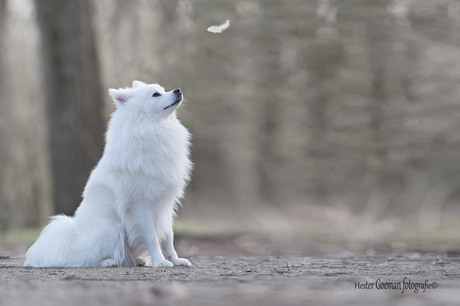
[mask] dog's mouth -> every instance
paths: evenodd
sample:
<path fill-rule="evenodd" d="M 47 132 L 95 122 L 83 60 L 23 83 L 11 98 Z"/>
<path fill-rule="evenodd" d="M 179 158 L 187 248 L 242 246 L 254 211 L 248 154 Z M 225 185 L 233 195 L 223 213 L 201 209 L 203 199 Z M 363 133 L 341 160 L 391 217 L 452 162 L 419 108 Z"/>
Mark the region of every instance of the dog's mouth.
<path fill-rule="evenodd" d="M 182 99 L 182 94 L 176 101 L 164 108 L 164 110 L 168 109 L 168 108 L 172 107 L 181 103 L 183 98 Z"/>

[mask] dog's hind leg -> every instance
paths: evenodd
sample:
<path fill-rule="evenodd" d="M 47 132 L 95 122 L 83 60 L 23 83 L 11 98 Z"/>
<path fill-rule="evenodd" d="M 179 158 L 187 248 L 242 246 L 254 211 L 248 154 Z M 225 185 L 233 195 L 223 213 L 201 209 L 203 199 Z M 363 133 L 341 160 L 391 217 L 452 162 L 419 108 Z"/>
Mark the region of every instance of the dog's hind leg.
<path fill-rule="evenodd" d="M 114 267 L 119 265 L 114 259 L 110 258 L 106 259 L 104 259 L 101 263 L 101 267 Z"/>
<path fill-rule="evenodd" d="M 139 266 L 153 266 L 152 260 L 151 257 L 146 249 L 143 249 L 137 253 L 135 257 L 136 264 Z"/>

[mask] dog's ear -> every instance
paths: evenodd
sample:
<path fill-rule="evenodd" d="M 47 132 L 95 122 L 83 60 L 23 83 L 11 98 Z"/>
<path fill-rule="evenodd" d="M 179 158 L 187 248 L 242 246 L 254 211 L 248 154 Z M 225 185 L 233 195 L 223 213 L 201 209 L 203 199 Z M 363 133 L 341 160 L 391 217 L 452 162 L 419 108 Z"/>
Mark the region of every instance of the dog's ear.
<path fill-rule="evenodd" d="M 135 80 L 134 80 L 132 84 L 132 88 L 136 88 L 141 87 L 147 85 L 147 84 L 141 81 Z"/>
<path fill-rule="evenodd" d="M 111 96 L 117 107 L 123 106 L 123 105 L 127 103 L 130 98 L 132 97 L 130 93 L 127 90 L 123 89 L 115 90 L 117 89 L 109 89 L 109 93 Z"/>

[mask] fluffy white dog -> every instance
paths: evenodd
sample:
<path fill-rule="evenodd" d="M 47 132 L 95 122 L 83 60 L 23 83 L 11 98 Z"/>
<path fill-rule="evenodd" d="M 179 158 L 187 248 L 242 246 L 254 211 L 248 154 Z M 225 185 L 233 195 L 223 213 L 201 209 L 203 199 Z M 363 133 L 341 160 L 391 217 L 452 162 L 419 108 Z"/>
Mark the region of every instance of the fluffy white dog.
<path fill-rule="evenodd" d="M 175 111 L 181 103 L 183 98 L 182 92 L 178 89 L 167 92 L 157 84 L 148 84 L 135 80 L 131 88 L 108 90 L 118 109 L 112 114 L 107 133 L 104 154 L 90 176 L 83 193 L 83 199 L 73 218 L 62 215 L 52 217 L 51 222 L 46 226 L 37 240 L 28 250 L 24 265 L 38 267 L 127 266 L 150 263 L 155 267 L 169 267 L 175 265 L 191 266 L 190 260 L 178 257 L 173 245 L 173 220 L 176 208 L 189 178 L 192 165 L 189 159 L 189 132 L 177 119 Z M 148 253 L 149 257 L 140 257 Z"/>

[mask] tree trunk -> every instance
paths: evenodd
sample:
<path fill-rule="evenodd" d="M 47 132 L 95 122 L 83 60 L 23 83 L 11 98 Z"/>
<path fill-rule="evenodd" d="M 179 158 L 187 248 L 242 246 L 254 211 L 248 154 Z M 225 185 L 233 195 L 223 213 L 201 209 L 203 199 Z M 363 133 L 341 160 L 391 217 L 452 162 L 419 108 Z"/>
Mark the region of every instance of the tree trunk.
<path fill-rule="evenodd" d="M 3 65 L 4 59 L 4 28 L 5 12 L 6 0 L 0 0 L 0 92 L 3 92 L 3 85 L 4 63 Z M 5 227 L 5 223 L 6 215 L 4 211 L 5 207 L 4 200 L 5 198 L 3 193 L 3 189 L 1 186 L 3 186 L 2 175 L 0 175 L 0 227 L 0 231 Z M 0 161 L 4 161 L 6 159 L 4 146 L 0 146 Z M 3 98 L 0 98 L 0 117 L 1 119 L 4 109 Z M 0 141 L 5 139 L 4 135 L 4 130 L 0 123 Z"/>
<path fill-rule="evenodd" d="M 3 65 L 4 43 L 3 38 L 4 40 L 4 26 L 5 14 L 6 4 L 6 0 L 0 0 L 0 77 L 3 70 Z M 2 79 L 2 78 L 0 78 L 0 85 L 1 87 Z"/>
<path fill-rule="evenodd" d="M 378 22 L 370 20 L 366 20 L 366 36 L 368 47 L 371 79 L 369 96 L 370 96 L 369 104 L 368 108 L 369 122 L 368 126 L 370 134 L 369 145 L 370 145 L 369 160 L 369 170 L 372 177 L 378 182 L 383 182 L 389 172 L 387 168 L 389 149 L 388 139 L 387 139 L 385 123 L 387 122 L 387 112 L 390 102 L 388 96 L 388 71 L 389 55 L 391 52 L 390 45 L 391 41 L 388 28 L 385 23 L 385 16 L 381 16 Z"/>
<path fill-rule="evenodd" d="M 305 151 L 311 179 L 308 181 L 307 191 L 318 204 L 324 202 L 331 193 L 334 176 L 331 161 L 335 159 L 335 153 L 329 139 L 332 118 L 330 108 L 333 103 L 337 91 L 335 79 L 344 60 L 343 44 L 337 30 L 335 5 L 330 1 L 320 1 L 317 10 L 317 25 L 315 37 L 308 45 L 304 53 L 305 59 L 305 68 L 309 75 L 306 86 L 310 92 L 307 102 L 307 146 Z"/>
<path fill-rule="evenodd" d="M 98 62 L 91 19 L 91 9 L 88 1 L 37 0 L 36 4 L 38 21 L 42 37 L 42 49 L 44 77 L 44 87 L 46 92 L 48 121 L 50 133 L 50 140 L 52 163 L 53 186 L 54 192 L 53 197 L 56 213 L 62 213 L 71 214 L 80 202 L 82 190 L 91 170 L 95 165 L 103 149 L 103 136 L 105 128 L 103 113 L 103 102 L 102 91 L 99 74 Z"/>

